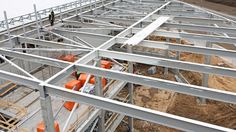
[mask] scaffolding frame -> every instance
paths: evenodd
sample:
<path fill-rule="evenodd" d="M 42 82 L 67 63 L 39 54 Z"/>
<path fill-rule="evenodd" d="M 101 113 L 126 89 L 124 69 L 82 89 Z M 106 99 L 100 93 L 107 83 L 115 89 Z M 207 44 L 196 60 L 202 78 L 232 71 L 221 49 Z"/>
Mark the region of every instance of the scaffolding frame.
<path fill-rule="evenodd" d="M 218 15 L 189 4 L 175 0 L 145 0 L 139 1 L 115 0 L 106 0 L 100 1 L 88 2 L 86 10 L 74 15 L 65 18 L 50 29 L 49 33 L 55 33 L 66 38 L 70 43 L 60 43 L 47 41 L 26 36 L 30 34 L 39 36 L 43 33 L 48 32 L 49 27 L 44 26 L 41 31 L 37 19 L 36 24 L 36 29 L 26 32 L 24 37 L 19 35 L 14 36 L 9 34 L 11 30 L 8 28 L 9 38 L 1 42 L 0 54 L 12 57 L 62 68 L 62 70 L 50 78 L 44 81 L 2 70 L 0 70 L 0 78 L 13 81 L 18 84 L 22 84 L 34 89 L 39 90 L 43 118 L 46 125 L 46 131 L 54 131 L 54 125 L 52 108 L 51 103 L 51 96 L 55 96 L 70 101 L 87 104 L 97 108 L 94 114 L 88 120 L 86 125 L 81 125 L 85 127 L 77 130 L 85 130 L 98 116 L 105 118 L 101 116 L 102 110 L 106 110 L 110 111 L 131 117 L 149 121 L 166 126 L 186 131 L 235 131 L 227 128 L 162 112 L 157 111 L 110 99 L 93 95 L 71 91 L 55 85 L 54 84 L 66 77 L 74 71 L 79 71 L 97 76 L 96 86 L 97 90 L 102 89 L 100 79 L 102 77 L 126 82 L 133 84 L 139 84 L 165 90 L 171 90 L 176 92 L 203 98 L 236 104 L 236 93 L 208 88 L 206 85 L 198 86 L 138 75 L 132 73 L 133 67 L 129 65 L 129 73 L 103 69 L 98 66 L 91 66 L 86 63 L 94 60 L 98 61 L 102 58 L 106 58 L 129 61 L 132 66 L 133 62 L 165 67 L 169 68 L 186 70 L 204 73 L 204 77 L 213 74 L 236 78 L 236 69 L 232 68 L 227 68 L 205 64 L 200 64 L 170 59 L 165 53 L 165 58 L 133 53 L 133 47 L 135 45 L 152 48 L 159 48 L 167 51 L 172 50 L 180 52 L 190 52 L 203 54 L 207 56 L 212 55 L 231 57 L 236 57 L 236 51 L 206 47 L 201 47 L 189 45 L 174 44 L 170 42 L 144 40 L 148 35 L 165 36 L 168 38 L 199 40 L 205 40 L 210 42 L 236 44 L 236 37 L 227 34 L 236 34 L 235 22 L 236 22 L 223 16 Z M 89 51 L 85 56 L 73 63 L 63 61 L 52 58 L 15 51 L 13 47 L 3 47 L 9 43 L 14 44 L 28 43 L 41 46 L 70 49 L 79 49 Z M 101 45 L 94 48 L 77 45 L 67 36 L 81 36 L 90 38 L 93 40 L 100 40 Z M 190 30 L 211 32 L 213 34 L 202 34 L 159 30 L 159 28 L 175 28 L 181 30 Z M 125 46 L 129 47 L 127 53 L 109 50 L 113 45 Z M 122 32 L 115 36 L 105 35 L 99 32 L 112 30 Z M 61 25 L 84 26 L 87 28 L 76 29 L 72 28 L 61 28 Z M 79 16 L 84 20 L 91 20 L 95 23 L 86 23 L 73 20 Z M 157 25 L 154 21 L 163 16 L 169 17 Z M 100 131 L 104 131 L 104 121 L 98 120 L 100 127 Z M 124 16 L 128 14 L 135 19 L 130 19 L 116 18 L 119 16 Z M 115 24 L 120 23 L 130 25 L 126 28 Z M 96 12 L 104 10 L 101 16 L 97 16 Z M 132 100 L 132 85 L 131 85 L 129 93 Z M 195 24 L 183 24 L 177 22 L 191 22 Z M 124 7 L 131 3 L 133 4 L 128 9 Z M 138 7 L 142 7 L 143 12 L 139 13 Z M 114 7 L 118 3 L 126 5 Z M 129 123 L 131 130 L 133 126 L 131 120 Z M 88 11 L 96 14 L 87 15 Z M 136 36 L 142 36 L 138 42 L 134 41 L 140 38 Z M 5 22 L 11 24 L 11 21 L 5 20 Z M 150 9 L 153 5 L 155 10 Z M 150 24 L 152 28 L 147 28 Z M 78 3 L 75 10 L 77 11 Z M 200 23 L 205 25 L 197 25 Z M 96 31 L 100 33 L 92 33 Z M 61 17 L 61 14 L 56 15 Z M 80 9 L 82 8 L 80 3 Z M 107 23 L 114 22 L 111 24 Z"/>

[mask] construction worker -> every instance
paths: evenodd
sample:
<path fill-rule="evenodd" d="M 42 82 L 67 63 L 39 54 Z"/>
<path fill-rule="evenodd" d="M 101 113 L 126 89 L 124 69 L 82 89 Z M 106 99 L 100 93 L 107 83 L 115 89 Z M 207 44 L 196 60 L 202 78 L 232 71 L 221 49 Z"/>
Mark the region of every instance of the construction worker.
<path fill-rule="evenodd" d="M 54 25 L 55 17 L 53 10 L 52 10 L 49 15 L 49 21 L 52 27 Z"/>

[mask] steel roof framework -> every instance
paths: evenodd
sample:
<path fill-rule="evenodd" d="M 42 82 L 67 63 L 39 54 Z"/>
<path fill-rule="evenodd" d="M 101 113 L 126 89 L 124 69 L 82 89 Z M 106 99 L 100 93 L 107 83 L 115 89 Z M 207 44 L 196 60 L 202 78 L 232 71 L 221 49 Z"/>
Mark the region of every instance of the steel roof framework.
<path fill-rule="evenodd" d="M 67 40 L 67 42 L 58 43 L 24 36 L 12 36 L 7 40 L 2 41 L 0 52 L 3 55 L 30 61 L 63 68 L 61 71 L 45 81 L 40 80 L 29 76 L 24 76 L 0 70 L 0 78 L 10 80 L 30 87 L 39 90 L 41 98 L 41 105 L 43 118 L 46 124 L 47 131 L 54 131 L 52 109 L 50 96 L 57 96 L 63 99 L 77 102 L 81 102 L 99 108 L 90 120 L 85 123 L 89 124 L 92 123 L 102 110 L 107 110 L 133 117 L 149 121 L 177 129 L 189 131 L 193 130 L 200 131 L 234 131 L 230 129 L 202 122 L 144 108 L 133 105 L 120 102 L 102 97 L 71 91 L 55 85 L 55 83 L 66 77 L 72 72 L 76 70 L 97 76 L 138 84 L 149 86 L 155 88 L 167 90 L 172 90 L 179 93 L 221 101 L 228 103 L 236 104 L 236 93 L 208 88 L 207 86 L 198 86 L 180 83 L 149 77 L 117 71 L 108 70 L 86 64 L 93 60 L 97 61 L 102 58 L 107 58 L 121 60 L 165 67 L 170 68 L 179 69 L 204 73 L 204 75 L 213 74 L 236 78 L 236 69 L 219 67 L 206 64 L 200 64 L 175 60 L 168 58 L 155 57 L 147 55 L 139 55 L 132 53 L 132 45 L 136 45 L 141 46 L 181 52 L 191 52 L 207 55 L 212 55 L 232 57 L 236 58 L 236 52 L 232 50 L 225 50 L 208 47 L 189 46 L 167 42 L 144 40 L 148 35 L 153 35 L 190 40 L 205 40 L 209 42 L 227 43 L 232 45 L 236 43 L 236 38 L 232 35 L 236 33 L 235 22 L 227 18 L 198 8 L 176 0 L 170 1 L 161 0 L 157 1 L 147 0 L 143 1 L 118 1 L 93 1 L 96 3 L 89 3 L 89 8 L 92 7 L 92 15 L 85 14 L 91 10 L 78 13 L 81 18 L 85 20 L 93 20 L 94 23 L 79 22 L 76 15 L 71 16 L 59 21 L 49 32 L 46 26 L 38 33 L 34 30 L 28 32 L 39 36 L 46 32 L 52 33 Z M 84 50 L 89 53 L 73 63 L 63 61 L 52 58 L 26 53 L 18 52 L 24 50 L 11 47 L 4 47 L 9 44 L 8 40 L 15 41 L 15 44 L 22 43 L 29 43 L 45 47 L 53 47 L 52 51 L 57 51 L 61 49 L 72 51 L 76 49 L 80 52 Z M 93 40 L 100 42 L 97 47 L 90 47 L 74 41 L 70 36 L 74 36 L 93 37 Z M 159 30 L 159 28 L 175 28 L 179 30 L 183 30 L 206 31 L 211 34 L 201 34 L 184 32 L 168 31 Z M 131 47 L 131 50 L 126 53 L 115 51 L 110 51 L 111 46 L 117 45 Z M 154 21 L 162 16 L 168 16 L 168 21 L 164 21 L 157 26 Z M 118 35 L 114 36 L 103 34 L 100 29 L 104 31 L 121 31 Z M 84 28 L 62 28 L 62 25 L 81 26 Z M 133 44 L 133 40 L 137 40 L 136 36 L 138 34 L 143 38 Z M 156 27 L 154 31 L 152 28 L 146 28 L 151 25 Z M 128 26 L 128 27 L 117 25 L 117 22 Z M 137 10 L 140 6 L 143 11 Z M 127 15 L 132 18 L 134 19 L 127 19 Z M 44 26 L 40 24 L 35 28 L 40 29 L 39 25 Z M 149 9 L 153 6 L 156 10 Z M 132 6 L 126 7 L 132 2 Z M 100 15 L 95 13 L 102 11 Z M 78 128 L 78 130 L 84 130 L 84 128 Z M 95 83 L 99 84 L 100 80 Z"/>

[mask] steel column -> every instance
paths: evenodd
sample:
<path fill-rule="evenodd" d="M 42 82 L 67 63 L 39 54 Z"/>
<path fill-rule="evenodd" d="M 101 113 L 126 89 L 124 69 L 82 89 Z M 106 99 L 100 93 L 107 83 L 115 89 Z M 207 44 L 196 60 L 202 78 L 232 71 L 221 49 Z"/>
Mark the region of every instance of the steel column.
<path fill-rule="evenodd" d="M 95 94 L 98 96 L 103 97 L 103 91 L 102 78 L 98 76 L 95 76 Z M 100 112 L 98 120 L 98 132 L 104 132 L 105 130 L 105 111 L 101 109 Z M 100 67 L 101 65 L 101 61 L 100 57 L 96 57 L 96 60 L 95 61 L 97 62 L 96 67 Z"/>
<path fill-rule="evenodd" d="M 128 87 L 129 97 L 128 103 L 133 104 L 133 95 L 134 85 L 132 83 L 128 83 Z M 130 132 L 133 132 L 133 118 L 132 117 L 128 117 L 128 121 L 129 129 Z M 130 61 L 128 63 L 128 72 L 133 74 L 134 68 L 133 67 L 133 63 L 134 62 Z M 127 45 L 127 51 L 128 53 L 132 53 L 132 46 L 131 45 Z"/>
<path fill-rule="evenodd" d="M 43 86 L 39 89 L 40 95 L 40 100 L 42 115 L 44 123 L 45 129 L 45 131 L 50 132 L 55 132 L 54 123 L 54 119 L 53 115 L 51 102 L 51 98 L 48 94 L 47 92 L 46 94 L 46 87 L 42 85 Z"/>

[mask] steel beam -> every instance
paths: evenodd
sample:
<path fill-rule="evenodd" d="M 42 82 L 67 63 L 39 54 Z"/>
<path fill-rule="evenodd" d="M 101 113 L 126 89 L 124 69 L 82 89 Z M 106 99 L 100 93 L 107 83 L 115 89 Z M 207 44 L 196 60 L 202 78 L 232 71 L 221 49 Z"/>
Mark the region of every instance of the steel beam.
<path fill-rule="evenodd" d="M 116 28 L 119 26 L 110 25 L 110 24 L 95 23 L 82 23 L 75 21 L 69 20 L 65 20 L 67 21 L 63 21 L 64 25 L 70 25 L 78 27 L 104 27 L 113 28 L 111 27 Z"/>
<path fill-rule="evenodd" d="M 172 115 L 135 106 L 91 95 L 67 90 L 57 86 L 51 85 L 66 77 L 71 74 L 71 72 L 78 69 L 81 71 L 96 75 L 97 76 L 126 81 L 130 83 L 135 83 L 152 87 L 177 91 L 177 92 L 201 97 L 208 98 L 235 104 L 236 102 L 236 95 L 235 93 L 211 89 L 204 87 L 190 85 L 173 82 L 155 78 L 146 77 L 129 73 L 104 69 L 97 67 L 83 65 L 97 57 L 116 58 L 131 61 L 136 61 L 141 63 L 145 62 L 146 64 L 167 66 L 182 69 L 221 75 L 235 77 L 236 75 L 235 69 L 223 68 L 201 64 L 196 64 L 192 63 L 166 59 L 156 58 L 147 56 L 143 56 L 124 53 L 120 53 L 98 49 L 106 49 L 117 43 L 128 40 L 125 36 L 133 33 L 135 29 L 134 27 L 144 23 L 148 19 L 153 20 L 155 17 L 155 13 L 168 6 L 172 3 L 172 6 L 180 6 L 184 4 L 162 1 L 163 5 L 162 6 L 130 26 L 118 35 L 114 37 L 108 36 L 103 36 L 85 33 L 83 35 L 90 37 L 99 37 L 104 40 L 103 44 L 97 48 L 95 48 L 88 54 L 74 63 L 65 62 L 45 57 L 40 57 L 36 55 L 26 55 L 22 53 L 13 51 L 8 51 L 4 49 L 0 49 L 1 54 L 5 54 L 8 56 L 18 56 L 19 59 L 26 58 L 35 62 L 39 60 L 46 64 L 55 66 L 59 63 L 57 67 L 65 68 L 57 74 L 52 77 L 45 82 L 42 82 L 0 70 L 0 78 L 12 80 L 25 85 L 35 87 L 35 89 L 43 90 L 43 94 L 45 100 L 41 100 L 43 105 L 42 106 L 47 106 L 43 111 L 44 120 L 47 124 L 46 129 L 49 131 L 53 131 L 53 120 L 50 120 L 51 113 L 50 96 L 47 95 L 54 95 L 76 102 L 80 102 L 95 106 L 95 107 L 119 113 L 126 113 L 126 115 L 164 125 L 186 131 L 196 130 L 203 131 L 233 131 L 233 130 L 205 123 Z M 233 51 L 196 47 L 177 45 L 171 46 L 171 43 L 157 42 L 143 40 L 139 42 L 140 46 L 145 45 L 148 47 L 159 47 L 163 49 L 174 49 L 177 51 L 185 51 L 210 55 L 218 55 L 235 57 L 235 52 Z M 161 31 L 156 31 L 155 34 L 161 34 L 168 37 L 180 38 L 209 40 L 215 42 L 223 42 L 235 44 L 236 39 L 231 37 L 226 39 L 226 38 L 218 36 L 183 33 L 172 33 Z M 188 28 L 197 30 L 204 30 L 213 31 L 217 33 L 225 32 L 235 34 L 235 30 L 227 28 L 213 28 L 208 26 L 184 25 L 172 25 L 172 27 L 177 26 L 182 29 L 187 29 Z M 44 46 L 51 47 L 56 45 L 61 48 L 81 48 L 70 44 L 59 43 L 53 43 L 42 40 L 34 42 Z M 196 21 L 201 22 L 205 21 L 209 22 L 218 22 L 224 25 L 228 24 L 229 20 L 211 20 L 203 18 L 199 19 Z M 143 0 L 151 3 L 158 1 Z M 25 41 L 35 41 L 30 39 L 25 39 Z M 75 16 L 66 18 L 67 20 Z M 186 18 L 190 21 L 195 20 Z M 176 20 L 177 16 L 172 20 Z M 21 43 L 24 41 L 19 39 Z M 75 35 L 82 35 L 82 33 L 78 34 Z M 156 44 L 161 43 L 160 46 Z"/>
<path fill-rule="evenodd" d="M 0 54 L 0 58 L 7 62 L 8 63 L 12 66 L 14 67 L 26 75 L 36 80 L 39 80 L 37 78 L 32 75 L 28 72 L 26 71 L 22 68 L 16 64 L 9 60 L 5 57 L 1 55 Z"/>
<path fill-rule="evenodd" d="M 185 52 L 201 54 L 206 55 L 224 56 L 230 57 L 234 58 L 236 55 L 236 51 L 232 50 L 228 50 L 212 48 L 203 47 L 195 46 L 186 45 L 170 43 L 166 42 L 156 41 L 142 40 L 138 46 L 141 46 L 150 48 L 154 48 L 166 50 L 166 49 L 174 51 L 178 51 Z M 117 38 L 117 43 L 120 44 L 124 43 L 129 38 Z"/>
<path fill-rule="evenodd" d="M 90 115 L 87 120 L 84 121 L 82 125 L 78 128 L 76 132 L 83 132 L 87 130 L 87 129 L 95 119 L 99 116 L 100 110 L 101 109 L 95 109 Z"/>
<path fill-rule="evenodd" d="M 42 82 L 41 81 L 33 79 L 33 78 L 23 76 L 9 72 L 1 70 L 0 71 L 0 78 L 6 80 L 10 80 L 18 84 L 24 85 L 29 87 L 33 89 L 39 90 L 42 87 L 38 85 Z"/>
<path fill-rule="evenodd" d="M 88 40 L 91 41 L 90 44 L 94 44 L 99 42 L 99 44 L 103 43 L 110 39 L 110 36 L 106 35 L 97 35 L 93 33 L 79 32 L 73 31 L 63 30 L 57 29 L 52 30 L 55 31 L 57 33 L 59 33 L 66 36 L 79 36 L 81 38 L 88 38 L 86 39 L 88 43 Z"/>
<path fill-rule="evenodd" d="M 142 21 L 146 20 L 146 19 L 151 17 L 157 12 L 164 8 L 172 2 L 169 2 L 171 1 L 167 2 L 163 5 L 147 15 L 147 16 L 144 17 L 135 23 L 130 26 L 126 29 L 111 39 L 107 42 L 97 48 L 104 49 L 106 49 L 112 46 L 113 44 L 114 46 L 114 43 L 110 43 L 110 42 L 115 41 L 116 38 L 120 37 L 124 37 L 129 34 L 132 33 L 132 28 L 136 26 L 142 22 Z"/>
<path fill-rule="evenodd" d="M 161 36 L 163 36 L 173 38 L 189 39 L 194 40 L 205 40 L 211 42 L 225 43 L 232 44 L 236 44 L 236 38 L 234 37 L 230 37 L 228 38 L 223 36 L 207 35 L 198 34 L 192 33 L 182 33 L 166 31 L 162 31 L 158 30 L 160 31 L 154 31 L 152 35 Z M 132 29 L 133 33 L 135 33 L 139 31 L 133 30 Z"/>
<path fill-rule="evenodd" d="M 236 32 L 236 28 L 222 27 L 218 27 L 208 26 L 192 24 L 184 24 L 168 23 L 164 23 L 161 27 L 173 28 L 177 29 L 188 30 L 200 31 L 207 32 L 218 33 L 222 33 L 235 34 Z M 107 22 L 121 23 L 124 24 L 131 24 L 135 22 L 137 20 L 135 19 L 128 19 L 120 18 L 104 17 L 90 17 L 99 20 L 103 20 Z M 142 22 L 145 25 L 149 24 L 152 22 L 150 21 L 146 20 Z M 176 19 L 178 18 L 174 18 L 172 19 Z M 215 21 L 212 20 L 214 23 Z M 210 22 L 211 19 L 209 19 Z M 157 16 L 156 18 L 158 18 Z"/>
<path fill-rule="evenodd" d="M 106 7 L 108 6 L 104 7 L 110 10 L 114 10 L 122 12 L 133 13 L 131 14 L 136 14 L 140 15 L 141 14 L 145 14 L 143 13 L 131 10 L 118 8 L 112 7 Z"/>
<path fill-rule="evenodd" d="M 170 18 L 170 22 L 173 23 L 191 24 L 210 26 L 211 25 L 216 24 L 223 27 L 233 27 L 231 22 L 225 19 L 215 18 L 205 18 L 190 16 L 189 17 L 183 16 L 173 16 L 171 20 Z M 157 18 L 163 15 L 153 15 L 153 19 Z M 151 19 L 147 19 L 148 22 L 148 20 L 150 21 Z"/>
<path fill-rule="evenodd" d="M 67 62 L 51 58 L 35 55 L 31 54 L 27 54 L 20 52 L 4 49 L 0 48 L 0 52 L 3 56 L 4 55 L 20 59 L 28 61 L 32 61 L 32 62 L 44 64 L 53 66 L 57 67 L 64 68 L 72 63 L 68 62 Z"/>
<path fill-rule="evenodd" d="M 163 10 L 161 10 L 159 14 L 159 15 L 163 15 L 178 16 L 193 17 L 208 18 L 209 18 L 210 15 L 206 13 L 202 12 L 188 11 L 178 11 L 180 10 L 172 11 L 174 10 L 171 11 L 167 9 Z"/>
<path fill-rule="evenodd" d="M 212 48 L 201 47 L 193 46 L 186 45 L 176 44 L 166 42 L 154 41 L 144 40 L 140 42 L 139 46 L 142 46 L 152 48 L 156 48 L 165 50 L 166 49 L 175 51 L 188 52 L 207 55 L 212 55 L 230 57 L 235 57 L 236 55 L 236 51 L 231 50 L 227 50 Z M 107 40 L 112 39 L 113 36 L 100 34 L 83 32 L 86 30 L 84 29 L 80 29 L 83 31 L 73 31 L 59 30 L 55 30 L 64 34 L 76 36 L 86 36 L 88 37 L 93 36 L 93 38 L 102 39 L 106 38 L 105 39 Z M 116 43 L 114 40 L 112 44 L 118 43 L 116 44 L 121 44 L 128 40 L 130 38 L 122 37 L 116 37 Z"/>
<path fill-rule="evenodd" d="M 204 32 L 219 33 L 235 34 L 236 34 L 236 28 L 222 27 L 205 26 L 203 26 L 192 24 L 181 24 L 169 23 L 165 23 L 161 26 L 163 27 L 172 28 L 184 30 L 189 30 L 200 31 Z"/>
<path fill-rule="evenodd" d="M 52 95 L 73 101 L 79 103 L 83 103 L 91 105 L 111 111 L 123 114 L 125 113 L 126 115 L 145 120 L 160 124 L 174 128 L 182 130 L 191 131 L 189 130 L 210 131 L 233 131 L 233 130 L 206 123 L 177 116 L 165 113 L 136 106 L 116 101 L 87 94 L 81 93 L 76 92 L 52 85 L 47 84 L 43 84 L 45 87 L 48 94 Z M 7 78 L 12 79 L 12 81 L 18 81 L 22 79 L 22 77 L 15 74 L 7 73 Z M 36 87 L 40 84 L 37 83 L 39 82 L 31 81 L 33 80 L 27 77 L 22 80 L 29 80 L 30 84 L 26 83 L 27 86 L 32 85 L 32 82 L 34 83 Z M 111 71 L 105 69 L 99 68 L 96 69 L 92 68 L 90 73 L 93 73 L 97 71 L 95 70 L 101 70 L 111 72 Z M 88 69 L 86 70 L 85 66 L 78 66 L 83 69 L 81 70 L 83 71 L 87 71 Z M 141 79 L 141 81 L 148 81 L 150 84 L 150 80 Z M 6 77 L 4 77 L 0 73 L 0 77 L 6 79 Z M 129 78 L 127 81 L 133 80 L 135 78 Z M 189 90 L 193 90 L 192 88 L 188 88 Z M 4 72 L 0 70 L 1 73 L 4 73 Z M 109 74 L 105 74 L 109 76 L 111 75 Z M 134 76 L 138 76 L 140 75 L 136 75 Z M 136 81 L 134 82 L 138 82 L 140 81 Z M 156 83 L 159 84 L 160 86 L 160 83 Z"/>
<path fill-rule="evenodd" d="M 98 76 L 106 77 L 107 78 L 117 80 L 123 80 L 128 82 L 147 86 L 160 89 L 167 90 L 175 91 L 176 92 L 190 95 L 200 97 L 216 100 L 234 104 L 236 104 L 236 93 L 225 91 L 214 89 L 198 86 L 180 83 L 167 80 L 160 79 L 151 77 L 149 77 L 133 74 L 117 71 L 109 70 L 90 66 L 77 64 L 77 68 L 82 72 L 84 72 L 92 74 Z"/>
<path fill-rule="evenodd" d="M 115 15 L 114 17 L 100 16 L 95 17 L 93 16 L 89 16 L 89 18 L 93 18 L 97 20 L 102 20 L 108 22 L 112 22 L 117 24 L 130 25 L 131 25 L 137 21 L 137 19 L 132 19 L 118 18 L 120 17 Z M 143 23 L 148 23 L 148 24 L 152 22 L 150 21 L 143 21 Z"/>
<path fill-rule="evenodd" d="M 190 62 L 186 62 L 177 60 L 173 60 L 169 59 L 155 57 L 140 55 L 133 54 L 127 53 L 117 52 L 113 51 L 99 50 L 99 56 L 102 57 L 112 58 L 115 59 L 128 61 L 146 64 L 151 65 L 161 66 L 166 67 L 192 71 L 205 73 L 212 74 L 220 75 L 230 77 L 236 78 L 236 69 L 231 68 L 227 68 L 215 66 L 208 65 L 195 63 Z"/>
<path fill-rule="evenodd" d="M 56 74 L 54 75 L 50 78 L 45 81 L 47 83 L 54 84 L 59 81 L 63 79 L 64 78 L 68 77 L 75 69 L 74 65 L 78 63 L 83 64 L 85 64 L 89 62 L 95 58 L 96 56 L 97 58 L 97 52 L 98 51 L 94 50 L 92 51 L 81 58 L 73 63 L 74 64 L 69 65 L 62 70 Z"/>
<path fill-rule="evenodd" d="M 221 19 L 204 18 L 194 17 L 193 16 L 189 17 L 180 16 L 176 16 L 172 19 L 175 21 L 183 23 L 190 23 L 195 24 L 208 25 L 215 24 L 222 25 L 226 25 L 230 24 L 227 20 Z M 157 15 L 156 17 L 158 17 Z"/>
<path fill-rule="evenodd" d="M 95 109 L 91 114 L 88 119 L 84 122 L 83 123 L 77 130 L 77 132 L 85 131 L 89 126 L 98 116 L 100 112 L 100 109 Z M 120 91 L 127 83 L 128 82 L 119 81 L 119 83 L 115 85 L 115 89 L 114 87 L 113 89 L 110 93 L 110 94 L 106 96 L 107 98 L 112 99 L 117 95 Z"/>
<path fill-rule="evenodd" d="M 129 104 L 124 103 L 117 101 L 104 98 L 92 95 L 81 93 L 76 92 L 59 87 L 52 85 L 47 84 L 45 85 L 47 88 L 47 92 L 51 95 L 52 95 L 75 102 L 82 103 L 90 105 L 110 111 L 112 111 L 120 114 L 124 114 L 128 116 L 132 116 L 132 117 L 145 120 L 163 125 L 173 128 L 174 128 L 186 131 L 198 130 L 199 131 L 210 131 L 214 132 L 219 131 L 232 131 L 234 130 L 230 129 L 210 124 L 190 119 L 173 115 L 166 113 L 153 110 Z M 85 67 L 83 67 L 84 72 L 85 71 Z M 100 69 L 102 68 L 97 68 Z"/>
<path fill-rule="evenodd" d="M 18 36 L 18 39 L 20 43 L 25 43 L 38 45 L 43 46 L 54 48 L 70 48 L 85 49 L 90 49 L 92 48 L 87 48 L 82 46 L 71 44 L 64 43 L 58 42 L 49 41 L 36 39 L 32 38 Z"/>

